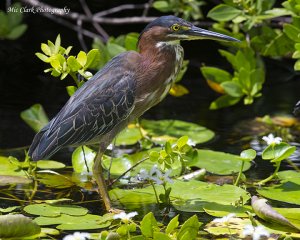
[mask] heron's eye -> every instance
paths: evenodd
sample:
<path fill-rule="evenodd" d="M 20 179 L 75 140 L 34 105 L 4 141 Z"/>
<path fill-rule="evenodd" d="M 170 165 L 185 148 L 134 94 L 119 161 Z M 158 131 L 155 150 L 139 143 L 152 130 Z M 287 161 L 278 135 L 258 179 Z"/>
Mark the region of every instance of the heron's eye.
<path fill-rule="evenodd" d="M 173 31 L 177 31 L 180 30 L 180 25 L 178 24 L 173 24 L 171 27 L 171 28 Z"/>

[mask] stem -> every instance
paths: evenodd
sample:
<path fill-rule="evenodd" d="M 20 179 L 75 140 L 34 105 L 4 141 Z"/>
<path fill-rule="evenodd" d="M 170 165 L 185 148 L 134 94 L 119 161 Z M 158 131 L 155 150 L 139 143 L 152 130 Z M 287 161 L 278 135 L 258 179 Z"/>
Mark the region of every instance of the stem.
<path fill-rule="evenodd" d="M 150 183 L 153 188 L 155 195 L 157 203 L 158 205 L 160 203 L 159 200 L 157 193 L 157 192 L 154 185 L 152 181 L 150 181 Z"/>
<path fill-rule="evenodd" d="M 261 181 L 256 184 L 258 185 L 263 185 L 267 182 L 273 179 L 277 174 L 277 173 L 279 170 L 281 164 L 281 160 L 280 162 L 278 162 L 275 170 L 274 173 L 267 178 L 263 180 L 261 180 Z"/>
<path fill-rule="evenodd" d="M 80 83 L 78 79 L 75 74 L 70 72 L 71 73 L 69 73 L 71 77 L 72 77 L 76 84 L 79 89 L 79 85 Z"/>
<path fill-rule="evenodd" d="M 239 172 L 236 180 L 234 184 L 234 186 L 237 186 L 240 180 L 243 170 L 244 165 L 244 161 L 242 161 L 242 163 L 241 168 Z"/>

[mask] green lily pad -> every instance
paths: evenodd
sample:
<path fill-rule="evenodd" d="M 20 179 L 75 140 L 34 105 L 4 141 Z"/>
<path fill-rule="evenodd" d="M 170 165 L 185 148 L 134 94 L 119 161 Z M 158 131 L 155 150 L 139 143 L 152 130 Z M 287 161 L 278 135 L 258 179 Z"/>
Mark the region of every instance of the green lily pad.
<path fill-rule="evenodd" d="M 257 192 L 262 196 L 271 199 L 288 203 L 300 205 L 300 173 L 295 172 L 288 170 L 290 171 L 286 171 L 280 172 L 276 175 L 280 178 L 282 183 L 269 187 L 265 187 L 261 189 L 258 189 Z"/>
<path fill-rule="evenodd" d="M 41 231 L 40 227 L 33 221 L 29 218 L 21 214 L 16 214 L 14 215 L 4 215 L 0 216 L 0 238 L 19 238 L 26 237 L 34 235 L 39 234 Z"/>
<path fill-rule="evenodd" d="M 93 168 L 94 160 L 94 159 L 96 156 L 96 152 L 86 146 L 81 146 L 76 148 L 72 155 L 72 165 L 75 172 L 80 173 L 84 173 L 91 172 Z"/>
<path fill-rule="evenodd" d="M 144 129 L 152 138 L 155 142 L 155 138 L 160 143 L 164 143 L 171 138 L 177 139 L 182 136 L 187 135 L 191 141 L 192 141 L 196 144 L 202 143 L 206 142 L 210 140 L 215 136 L 214 132 L 204 127 L 197 124 L 176 120 L 161 120 L 157 121 L 153 120 L 147 120 L 143 119 L 141 122 L 141 125 Z M 163 138 L 160 136 L 166 136 Z"/>
<path fill-rule="evenodd" d="M 130 126 L 126 128 L 118 134 L 114 142 L 114 143 L 116 146 L 125 145 L 131 145 L 136 144 L 140 139 L 141 141 L 142 137 L 140 130 L 136 127 L 132 127 Z"/>
<path fill-rule="evenodd" d="M 53 225 L 59 225 L 55 228 L 63 230 L 82 230 L 97 229 L 104 228 L 110 226 L 112 218 L 112 215 L 110 214 L 111 217 L 109 218 L 106 216 L 100 216 L 91 214 L 87 214 L 82 216 L 72 216 L 64 214 L 59 215 L 61 216 L 53 217 L 39 217 L 35 218 L 35 222 L 40 225 L 42 226 Z"/>
<path fill-rule="evenodd" d="M 187 163 L 188 166 L 193 167 L 203 168 L 212 173 L 222 175 L 229 175 L 233 173 L 236 173 L 240 171 L 243 160 L 240 156 L 227 153 L 209 150 L 197 150 L 198 154 L 193 160 Z M 250 162 L 244 161 L 244 165 L 243 170 L 244 171 L 248 170 L 251 166 Z"/>
<path fill-rule="evenodd" d="M 231 213 L 233 213 L 238 217 L 248 217 L 246 211 L 251 212 L 253 212 L 252 207 L 247 205 L 241 206 L 227 205 L 216 203 L 207 203 L 209 204 L 205 204 L 203 208 L 206 213 L 212 216 L 217 217 L 223 217 Z"/>
<path fill-rule="evenodd" d="M 80 216 L 85 215 L 88 213 L 88 209 L 79 206 L 71 205 L 58 205 L 40 204 L 32 204 L 25 207 L 24 210 L 26 212 L 33 215 L 37 215 L 51 217 L 59 216 L 62 214 L 66 214 L 74 216 Z"/>
<path fill-rule="evenodd" d="M 172 188 L 170 196 L 173 204 L 175 208 L 182 211 L 193 212 L 199 212 L 203 211 L 203 207 L 205 204 L 215 202 L 213 203 L 230 204 L 234 204 L 242 198 L 246 202 L 249 198 L 246 191 L 238 187 L 231 185 L 225 185 L 221 186 L 204 182 L 193 180 L 187 182 L 175 180 L 173 184 L 167 184 L 167 186 Z M 156 203 L 156 200 L 153 189 L 150 185 L 148 187 L 140 189 L 133 189 L 129 190 L 119 189 L 114 189 L 110 191 L 110 195 L 113 201 L 118 201 L 122 204 L 131 209 L 138 208 L 143 204 L 151 204 Z M 162 186 L 155 186 L 158 195 L 164 192 Z"/>
<path fill-rule="evenodd" d="M 55 161 L 51 160 L 41 160 L 37 161 L 37 167 L 41 169 L 58 169 L 65 168 L 66 165 L 60 162 Z"/>

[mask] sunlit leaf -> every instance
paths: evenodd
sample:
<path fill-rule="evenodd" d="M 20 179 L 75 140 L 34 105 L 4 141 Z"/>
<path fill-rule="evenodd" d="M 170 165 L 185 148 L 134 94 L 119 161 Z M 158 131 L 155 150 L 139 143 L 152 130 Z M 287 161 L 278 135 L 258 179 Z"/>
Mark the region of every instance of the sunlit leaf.
<path fill-rule="evenodd" d="M 240 157 L 240 156 L 227 153 L 209 150 L 197 150 L 198 154 L 193 160 L 187 163 L 188 166 L 193 167 L 203 168 L 212 173 L 222 175 L 230 175 L 230 174 L 239 172 L 243 161 Z M 244 163 L 243 171 L 245 171 L 249 169 L 251 165 L 248 161 Z"/>
<path fill-rule="evenodd" d="M 76 148 L 72 155 L 72 165 L 75 172 L 80 173 L 84 173 L 91 172 L 93 168 L 94 160 L 96 156 L 96 152 L 86 146 L 81 146 Z"/>
<path fill-rule="evenodd" d="M 213 20 L 222 21 L 229 21 L 236 17 L 237 16 L 242 13 L 242 11 L 238 9 L 228 5 L 224 4 L 220 4 L 210 10 L 207 16 L 213 19 Z"/>
<path fill-rule="evenodd" d="M 30 108 L 23 111 L 22 111 L 20 115 L 23 120 L 36 132 L 40 131 L 49 121 L 47 116 L 41 104 L 35 104 L 34 105 L 30 107 Z"/>
<path fill-rule="evenodd" d="M 60 169 L 65 167 L 66 165 L 60 162 L 55 161 L 51 160 L 41 160 L 37 161 L 37 167 L 41 169 Z"/>

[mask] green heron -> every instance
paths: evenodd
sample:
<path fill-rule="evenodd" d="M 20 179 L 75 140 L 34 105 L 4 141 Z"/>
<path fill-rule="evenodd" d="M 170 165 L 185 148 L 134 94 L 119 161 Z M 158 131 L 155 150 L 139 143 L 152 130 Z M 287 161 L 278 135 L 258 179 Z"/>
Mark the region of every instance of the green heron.
<path fill-rule="evenodd" d="M 138 43 L 139 52 L 131 51 L 125 52 L 115 57 L 80 88 L 76 92 L 59 112 L 35 137 L 29 150 L 29 154 L 33 160 L 46 159 L 65 146 L 100 143 L 99 149 L 94 162 L 93 174 L 96 181 L 106 209 L 110 210 L 111 206 L 102 171 L 101 158 L 107 147 L 120 131 L 150 108 L 162 101 L 169 91 L 181 67 L 183 59 L 183 49 L 180 45 L 181 40 L 211 39 L 229 41 L 238 41 L 237 39 L 218 33 L 199 28 L 189 22 L 174 16 L 162 16 L 147 25 L 140 35 Z"/>

